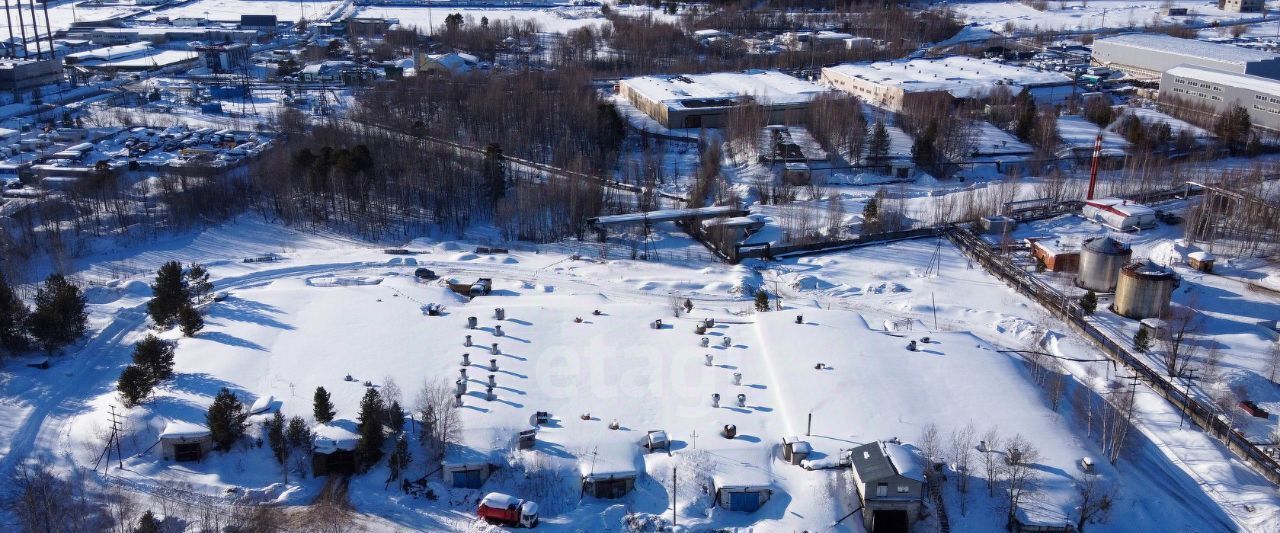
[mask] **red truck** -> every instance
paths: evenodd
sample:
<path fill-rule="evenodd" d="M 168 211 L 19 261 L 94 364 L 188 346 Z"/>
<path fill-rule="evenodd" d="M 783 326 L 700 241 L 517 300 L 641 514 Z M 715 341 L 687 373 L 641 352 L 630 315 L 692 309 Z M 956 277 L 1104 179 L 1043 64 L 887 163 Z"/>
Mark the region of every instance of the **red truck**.
<path fill-rule="evenodd" d="M 519 499 L 502 493 L 492 492 L 483 497 L 477 509 L 477 515 L 489 522 L 518 527 L 535 527 L 538 523 L 538 512 L 536 503 Z"/>

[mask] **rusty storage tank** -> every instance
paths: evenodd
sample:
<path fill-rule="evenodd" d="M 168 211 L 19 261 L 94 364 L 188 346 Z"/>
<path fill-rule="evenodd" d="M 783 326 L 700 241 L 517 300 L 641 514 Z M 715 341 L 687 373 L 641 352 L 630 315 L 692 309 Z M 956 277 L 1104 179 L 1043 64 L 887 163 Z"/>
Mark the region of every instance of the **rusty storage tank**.
<path fill-rule="evenodd" d="M 1080 259 L 1080 267 L 1077 283 L 1080 287 L 1100 292 L 1111 292 L 1116 288 L 1121 268 L 1130 260 L 1132 253 L 1129 245 L 1110 236 L 1104 236 L 1086 241 L 1082 247 Z"/>
<path fill-rule="evenodd" d="M 1127 264 L 1121 270 L 1112 309 L 1120 315 L 1139 320 L 1163 316 L 1168 311 L 1173 291 L 1178 285 L 1180 280 L 1176 273 L 1170 268 L 1158 265 L 1148 260 Z"/>

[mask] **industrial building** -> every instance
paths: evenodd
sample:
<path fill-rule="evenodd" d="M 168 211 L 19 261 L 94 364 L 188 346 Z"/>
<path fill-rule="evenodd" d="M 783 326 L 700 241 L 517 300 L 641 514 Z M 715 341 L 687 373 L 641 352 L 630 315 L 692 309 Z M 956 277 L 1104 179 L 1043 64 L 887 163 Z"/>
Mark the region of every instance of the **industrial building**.
<path fill-rule="evenodd" d="M 241 71 L 248 66 L 250 57 L 250 48 L 247 44 L 239 43 L 231 44 L 214 44 L 194 46 L 193 49 L 202 59 L 203 66 L 216 73 L 233 72 Z"/>
<path fill-rule="evenodd" d="M 1187 65 L 1243 74 L 1275 78 L 1280 78 L 1280 56 L 1269 52 L 1190 39 L 1184 39 L 1161 34 L 1127 34 L 1094 41 L 1092 51 L 1092 64 L 1117 69 L 1135 78 L 1152 80 L 1159 79 L 1164 72 L 1180 65 Z"/>
<path fill-rule="evenodd" d="M 867 531 L 907 531 L 920 517 L 925 485 L 924 466 L 920 458 L 911 449 L 891 441 L 876 441 L 856 447 L 851 450 L 852 470 L 855 490 L 864 507 L 863 519 Z"/>
<path fill-rule="evenodd" d="M 722 127 L 731 108 L 753 101 L 764 107 L 772 124 L 782 123 L 787 112 L 805 110 L 813 98 L 827 91 L 822 86 L 776 71 L 753 70 L 740 73 L 722 73 L 668 76 L 645 76 L 620 80 L 618 87 L 619 93 L 637 108 L 668 128 Z"/>
<path fill-rule="evenodd" d="M 252 30 L 212 27 L 157 26 L 153 27 L 95 28 L 87 32 L 74 34 L 86 36 L 94 45 L 105 46 L 120 45 L 141 42 L 147 42 L 158 45 L 169 43 L 185 43 L 193 41 L 218 42 L 234 42 L 249 43 L 257 38 L 259 32 Z"/>
<path fill-rule="evenodd" d="M 1265 4 L 1264 0 L 1219 0 L 1218 5 L 1219 9 L 1230 12 L 1247 13 L 1262 13 L 1265 9 Z"/>
<path fill-rule="evenodd" d="M 1248 109 L 1253 127 L 1274 132 L 1280 132 L 1280 80 L 1257 76 L 1184 65 L 1167 70 L 1161 78 L 1159 100 L 1163 103 L 1211 113 L 1215 115 L 1238 105 Z"/>
<path fill-rule="evenodd" d="M 1025 89 L 1040 103 L 1054 103 L 1070 98 L 1075 91 L 1073 80 L 1063 73 L 1037 70 L 983 59 L 960 56 L 953 56 L 937 59 L 920 59 L 844 64 L 822 68 L 822 81 L 827 85 L 854 95 L 876 106 L 896 112 L 911 108 L 913 104 L 945 95 L 957 99 L 982 97 L 998 87 L 1008 87 L 1015 95 Z"/>
<path fill-rule="evenodd" d="M 57 60 L 4 59 L 0 63 L 0 90 L 7 91 L 23 91 L 45 85 L 58 83 L 62 81 L 62 75 Z"/>

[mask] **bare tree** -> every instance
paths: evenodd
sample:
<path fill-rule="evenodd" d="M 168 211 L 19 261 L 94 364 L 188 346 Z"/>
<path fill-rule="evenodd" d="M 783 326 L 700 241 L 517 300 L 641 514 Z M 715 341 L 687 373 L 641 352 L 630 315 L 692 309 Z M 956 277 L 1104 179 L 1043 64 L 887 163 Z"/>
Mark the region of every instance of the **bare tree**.
<path fill-rule="evenodd" d="M 1267 363 L 1268 379 L 1275 384 L 1280 384 L 1280 356 L 1280 341 L 1273 343 L 1267 353 Z"/>
<path fill-rule="evenodd" d="M 989 496 L 994 496 L 996 487 L 1000 479 L 1002 459 L 997 451 L 1001 443 L 998 427 L 993 426 L 983 433 L 981 443 L 983 447 L 979 450 L 983 452 L 981 458 L 986 478 L 986 484 Z"/>
<path fill-rule="evenodd" d="M 952 430 L 949 440 L 951 456 L 953 467 L 956 472 L 956 479 L 957 489 L 960 493 L 961 507 L 961 515 L 966 514 L 968 484 L 970 477 L 969 471 L 972 458 L 976 429 L 971 421 L 962 428 Z"/>
<path fill-rule="evenodd" d="M 1003 473 L 1003 479 L 1006 485 L 1007 497 L 1006 501 L 1008 525 L 1013 525 L 1017 511 L 1022 503 L 1028 501 L 1029 495 L 1035 492 L 1037 487 L 1037 471 L 1034 465 L 1040 458 L 1038 449 L 1027 439 L 1018 434 L 1009 440 L 1006 459 L 1001 466 Z"/>
<path fill-rule="evenodd" d="M 460 437 L 462 426 L 461 419 L 454 405 L 454 388 L 444 379 L 425 382 L 415 401 L 415 409 L 419 414 L 421 421 L 421 430 L 420 437 L 429 460 L 438 460 L 442 458 L 450 445 L 455 444 Z"/>
<path fill-rule="evenodd" d="M 931 462 L 937 460 L 942 454 L 942 444 L 938 427 L 935 423 L 930 423 L 923 426 L 919 440 L 919 447 L 926 460 Z"/>
<path fill-rule="evenodd" d="M 1077 511 L 1076 532 L 1084 533 L 1087 524 L 1091 522 L 1103 523 L 1107 521 L 1109 512 L 1116 497 L 1116 487 L 1102 479 L 1095 472 L 1085 472 L 1082 477 L 1076 484 L 1077 493 L 1080 499 Z"/>
<path fill-rule="evenodd" d="M 1193 309 L 1184 307 L 1172 312 L 1167 322 L 1168 327 L 1158 335 L 1156 343 L 1166 372 L 1169 377 L 1175 377 L 1182 376 L 1199 347 L 1193 343 L 1188 342 L 1188 335 L 1193 335 L 1199 328 L 1200 323 L 1199 316 Z"/>

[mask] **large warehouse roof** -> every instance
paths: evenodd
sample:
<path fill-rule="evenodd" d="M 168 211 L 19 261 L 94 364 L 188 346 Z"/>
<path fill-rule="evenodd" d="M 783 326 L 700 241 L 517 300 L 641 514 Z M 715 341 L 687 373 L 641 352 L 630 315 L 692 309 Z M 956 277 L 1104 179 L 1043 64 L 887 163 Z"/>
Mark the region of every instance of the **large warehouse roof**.
<path fill-rule="evenodd" d="M 989 90 L 994 84 L 1001 83 L 1016 86 L 1066 85 L 1072 82 L 1065 74 L 1009 65 L 988 60 L 959 56 L 938 59 L 923 59 L 841 64 L 824 69 L 835 73 L 867 80 L 881 85 L 901 87 L 904 91 L 911 92 L 944 90 L 957 97 L 967 97 L 976 92 Z"/>
<path fill-rule="evenodd" d="M 1105 43 L 1126 46 L 1138 49 L 1177 54 L 1220 62 L 1243 65 L 1252 62 L 1259 61 L 1274 60 L 1280 57 L 1273 53 L 1230 45 L 1212 43 L 1191 39 L 1184 39 L 1161 34 L 1126 34 L 1095 41 L 1094 46 Z"/>
<path fill-rule="evenodd" d="M 646 76 L 626 79 L 622 81 L 648 99 L 674 105 L 686 100 L 708 100 L 730 98 L 741 96 L 752 96 L 763 103 L 780 104 L 806 103 L 825 90 L 822 86 L 776 71 L 753 70 L 741 73 L 720 73 L 674 76 Z"/>
<path fill-rule="evenodd" d="M 1230 72 L 1187 65 L 1181 65 L 1168 70 L 1167 75 L 1175 77 L 1184 77 L 1202 81 L 1220 83 L 1227 86 L 1241 88 L 1280 96 L 1280 80 L 1276 80 L 1258 76 Z"/>

